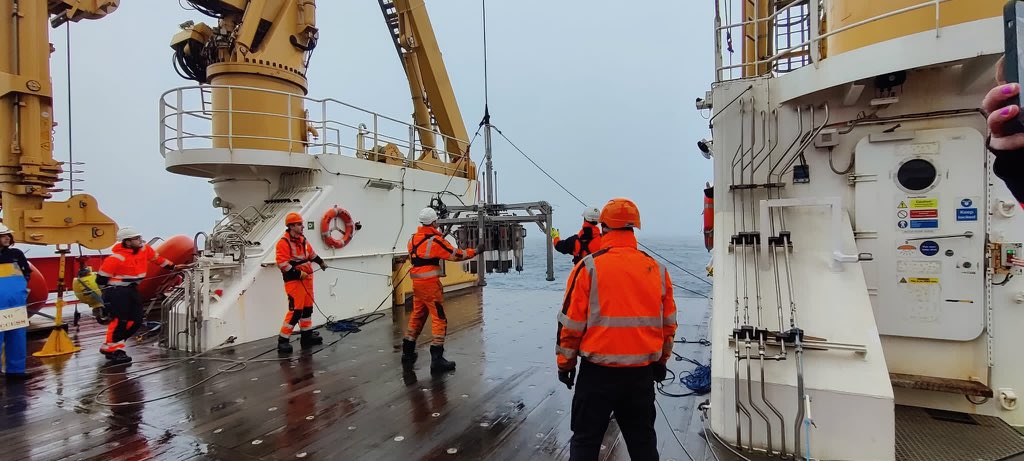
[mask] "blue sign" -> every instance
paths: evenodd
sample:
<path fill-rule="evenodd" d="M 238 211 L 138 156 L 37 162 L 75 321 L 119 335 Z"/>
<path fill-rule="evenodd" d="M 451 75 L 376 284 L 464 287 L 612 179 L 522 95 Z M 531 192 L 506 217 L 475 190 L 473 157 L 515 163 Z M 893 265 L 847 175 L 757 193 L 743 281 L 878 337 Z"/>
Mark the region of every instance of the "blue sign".
<path fill-rule="evenodd" d="M 932 256 L 936 255 L 939 251 L 939 246 L 937 242 L 933 241 L 924 241 L 920 246 L 920 252 L 926 256 Z"/>
<path fill-rule="evenodd" d="M 978 217 L 977 208 L 960 208 L 956 210 L 956 221 L 977 221 Z"/>
<path fill-rule="evenodd" d="M 965 208 L 967 208 L 971 207 L 973 203 L 971 199 L 968 199 L 966 198 L 961 201 L 961 206 Z"/>
<path fill-rule="evenodd" d="M 908 222 L 905 220 L 900 220 L 898 223 L 898 227 L 902 229 L 908 227 Z"/>
<path fill-rule="evenodd" d="M 913 229 L 938 228 L 938 219 L 922 219 L 918 220 L 910 220 L 910 228 Z"/>

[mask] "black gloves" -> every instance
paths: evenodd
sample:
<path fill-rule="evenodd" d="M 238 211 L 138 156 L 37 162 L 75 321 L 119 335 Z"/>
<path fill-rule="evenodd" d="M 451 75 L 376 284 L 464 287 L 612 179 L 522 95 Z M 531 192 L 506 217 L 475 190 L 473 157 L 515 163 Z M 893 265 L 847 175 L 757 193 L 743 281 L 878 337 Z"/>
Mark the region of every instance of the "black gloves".
<path fill-rule="evenodd" d="M 655 362 L 650 365 L 653 373 L 654 381 L 658 383 L 663 382 L 666 378 L 667 374 L 667 370 L 666 365 L 659 362 Z"/>
<path fill-rule="evenodd" d="M 573 386 L 576 373 L 576 369 L 574 368 L 570 370 L 566 371 L 559 370 L 558 374 L 558 378 L 560 382 L 564 383 L 567 387 L 567 389 L 571 390 Z"/>

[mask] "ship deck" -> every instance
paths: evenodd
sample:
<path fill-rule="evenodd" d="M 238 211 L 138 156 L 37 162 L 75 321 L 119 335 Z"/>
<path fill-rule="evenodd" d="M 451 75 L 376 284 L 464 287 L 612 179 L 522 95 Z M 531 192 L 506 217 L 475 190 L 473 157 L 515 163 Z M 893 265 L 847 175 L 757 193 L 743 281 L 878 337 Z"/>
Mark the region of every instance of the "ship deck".
<path fill-rule="evenodd" d="M 0 385 L 0 446 L 5 460 L 270 459 L 439 459 L 568 460 L 570 393 L 556 378 L 553 353 L 555 314 L 562 297 L 557 291 L 488 288 L 449 298 L 445 308 L 450 322 L 446 355 L 459 364 L 455 372 L 432 376 L 426 346 L 430 334 L 421 338 L 420 357 L 413 369 L 402 368 L 399 348 L 408 308 L 391 308 L 357 332 L 343 335 L 324 331 L 325 346 L 279 358 L 274 338 L 228 347 L 195 357 L 158 348 L 153 338 L 128 348 L 136 362 L 127 367 L 108 368 L 98 349 L 104 329 L 87 316 L 69 334 L 83 351 L 56 359 L 29 358 L 30 380 Z M 997 418 L 896 406 L 898 461 L 975 459 L 1024 461 L 1024 437 Z M 742 460 L 713 440 L 707 443 L 697 406 L 706 396 L 670 397 L 658 394 L 657 432 L 661 460 Z M 706 337 L 710 308 L 704 299 L 679 299 L 679 336 L 694 340 Z M 625 445 L 613 419 L 603 445 L 601 460 L 629 460 Z M 677 343 L 676 352 L 702 363 L 710 361 L 710 346 Z M 40 350 L 47 335 L 39 331 L 30 337 L 29 352 Z M 670 361 L 670 369 L 682 373 L 694 367 L 685 361 Z M 675 383 L 665 390 L 679 394 L 686 390 Z M 745 452 L 745 459 L 772 459 Z"/>
<path fill-rule="evenodd" d="M 233 346 L 179 362 L 169 361 L 188 356 L 159 348 L 150 341 L 128 347 L 135 361 L 131 366 L 104 369 L 105 359 L 97 352 L 104 332 L 88 315 L 69 334 L 82 351 L 59 359 L 28 358 L 31 379 L 24 383 L 10 382 L 1 388 L 0 446 L 5 447 L 4 459 L 241 459 L 568 459 L 570 391 L 557 381 L 554 365 L 555 312 L 561 301 L 560 292 L 486 288 L 450 298 L 445 307 L 450 324 L 446 355 L 459 364 L 456 372 L 431 376 L 426 346 L 430 334 L 421 338 L 420 356 L 414 369 L 402 369 L 399 346 L 407 309 L 399 307 L 347 337 L 324 331 L 325 346 L 302 354 L 297 344 L 291 359 L 277 360 L 274 338 Z M 702 437 L 701 422 L 694 409 L 705 397 L 659 397 L 658 436 L 662 459 L 688 460 L 682 446 L 696 459 L 715 459 Z M 692 339 L 705 337 L 708 315 L 706 299 L 680 299 L 680 335 Z M 602 460 L 630 459 L 613 420 L 605 440 Z M 711 348 L 697 344 L 679 344 L 676 351 L 706 364 Z M 46 335 L 30 337 L 29 352 L 40 349 Z M 675 362 L 669 367 L 681 372 L 693 367 L 685 362 Z M 121 382 L 103 394 L 97 402 L 96 392 Z M 250 361 L 245 366 L 223 360 Z M 187 392 L 160 398 L 189 387 Z"/>

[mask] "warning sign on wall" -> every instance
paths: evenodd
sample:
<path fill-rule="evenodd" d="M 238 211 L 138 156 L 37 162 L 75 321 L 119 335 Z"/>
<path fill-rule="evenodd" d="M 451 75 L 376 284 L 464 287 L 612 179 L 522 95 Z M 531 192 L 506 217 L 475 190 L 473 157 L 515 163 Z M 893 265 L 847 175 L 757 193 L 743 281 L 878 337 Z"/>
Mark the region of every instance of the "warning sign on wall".
<path fill-rule="evenodd" d="M 933 209 L 938 207 L 938 198 L 915 198 L 909 200 L 911 209 Z"/>

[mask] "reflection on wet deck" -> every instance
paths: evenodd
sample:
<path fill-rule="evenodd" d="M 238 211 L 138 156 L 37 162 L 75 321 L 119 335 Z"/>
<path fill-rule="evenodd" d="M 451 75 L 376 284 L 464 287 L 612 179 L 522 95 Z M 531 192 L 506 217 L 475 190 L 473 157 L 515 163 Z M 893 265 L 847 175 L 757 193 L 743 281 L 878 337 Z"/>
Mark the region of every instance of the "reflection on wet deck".
<path fill-rule="evenodd" d="M 83 351 L 65 359 L 43 362 L 30 357 L 32 379 L 24 384 L 8 383 L 2 388 L 0 430 L 3 459 L 397 459 L 568 459 L 570 391 L 557 381 L 554 364 L 555 311 L 562 301 L 560 292 L 487 288 L 449 299 L 445 306 L 450 323 L 446 354 L 459 365 L 455 372 L 431 377 L 426 346 L 430 334 L 421 338 L 420 358 L 413 369 L 402 370 L 399 347 L 406 310 L 401 308 L 336 342 L 337 334 L 324 332 L 327 347 L 302 355 L 297 348 L 292 360 L 252 362 L 243 367 L 216 359 L 275 359 L 274 339 L 238 345 L 163 369 L 169 362 L 146 362 L 151 359 L 182 357 L 146 344 L 128 350 L 137 362 L 126 369 L 99 370 L 106 362 L 97 350 L 102 338 L 102 329 L 86 316 L 77 332 L 73 326 L 70 334 Z M 701 422 L 693 410 L 704 397 L 659 398 L 658 434 L 662 459 L 688 460 L 679 443 L 696 459 L 714 459 L 701 434 Z M 705 337 L 707 317 L 705 300 L 680 300 L 680 334 L 690 339 Z M 602 459 L 629 459 L 614 422 L 606 436 Z M 711 350 L 696 344 L 676 345 L 684 355 L 707 363 Z M 128 377 L 137 376 L 100 397 L 120 406 L 105 406 L 93 401 L 96 392 Z M 192 385 L 196 387 L 183 394 L 142 404 L 130 402 L 156 399 Z M 682 372 L 692 367 L 684 362 L 670 362 L 670 368 Z M 39 350 L 44 337 L 33 340 L 29 351 Z M 219 372 L 233 365 L 237 371 Z"/>

